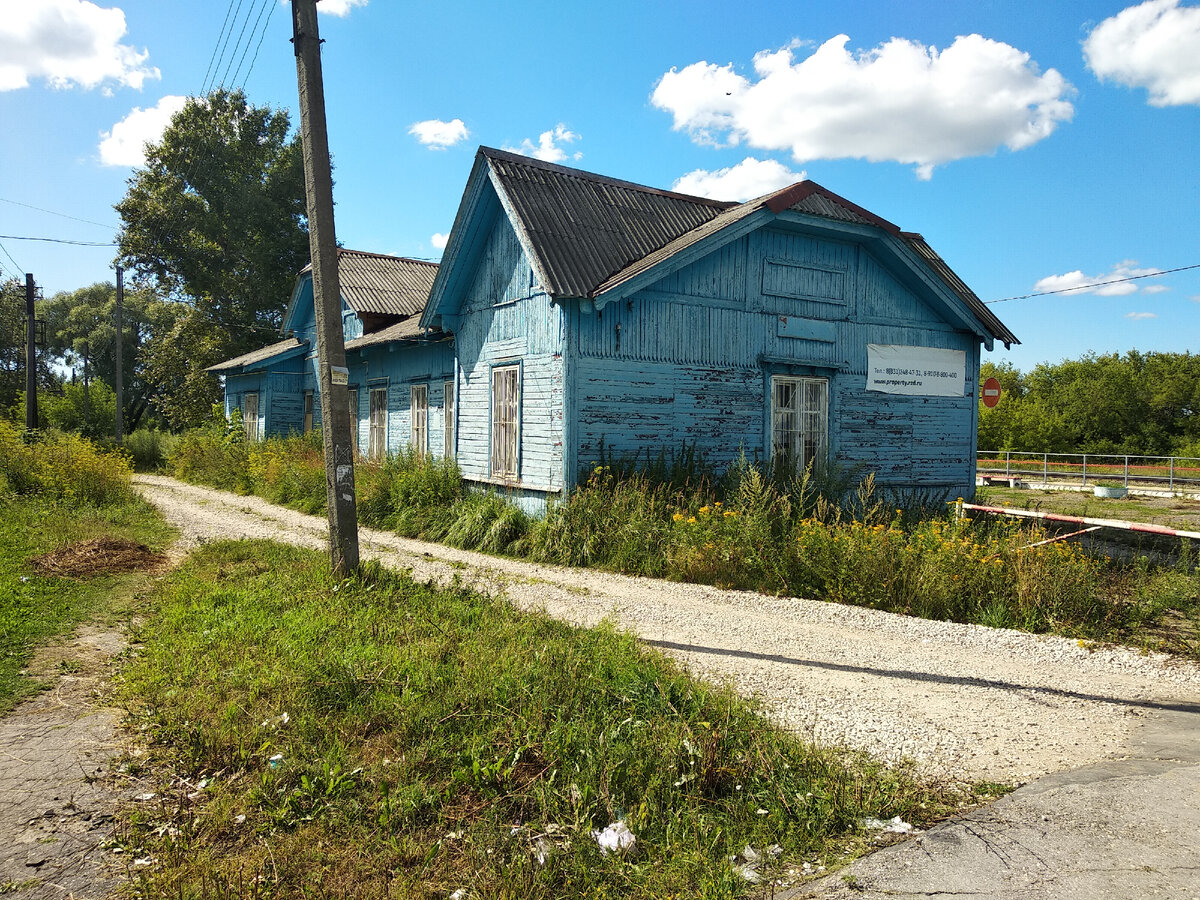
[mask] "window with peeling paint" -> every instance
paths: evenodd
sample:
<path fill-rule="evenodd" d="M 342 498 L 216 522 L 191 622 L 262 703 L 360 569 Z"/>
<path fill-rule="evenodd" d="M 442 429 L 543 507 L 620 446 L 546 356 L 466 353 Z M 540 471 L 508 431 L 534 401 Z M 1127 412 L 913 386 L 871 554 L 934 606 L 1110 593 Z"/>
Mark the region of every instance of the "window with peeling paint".
<path fill-rule="evenodd" d="M 444 383 L 443 426 L 443 455 L 448 458 L 452 458 L 456 455 L 455 434 L 456 411 L 455 406 L 455 381 L 449 380 Z"/>
<path fill-rule="evenodd" d="M 493 368 L 492 373 L 491 453 L 491 476 L 513 480 L 518 477 L 519 457 L 520 383 L 520 365 L 512 365 Z"/>
<path fill-rule="evenodd" d="M 371 388 L 369 398 L 369 437 L 368 456 L 373 459 L 382 459 L 387 454 L 387 387 Z"/>
<path fill-rule="evenodd" d="M 348 390 L 348 400 L 350 431 L 352 450 L 356 455 L 358 452 L 359 407 L 358 391 L 355 387 Z"/>
<path fill-rule="evenodd" d="M 410 389 L 410 445 L 413 451 L 420 455 L 425 455 L 428 450 L 428 387 L 424 385 L 413 385 Z"/>
<path fill-rule="evenodd" d="M 819 465 L 825 461 L 828 444 L 828 380 L 823 378 L 773 376 L 771 380 L 772 424 L 771 445 L 773 461 L 789 463 L 800 471 L 810 465 Z"/>
<path fill-rule="evenodd" d="M 258 393 L 252 392 L 243 396 L 242 410 L 243 424 L 245 432 L 245 437 L 248 442 L 257 442 L 260 438 L 260 423 L 258 409 L 258 403 L 259 397 Z"/>

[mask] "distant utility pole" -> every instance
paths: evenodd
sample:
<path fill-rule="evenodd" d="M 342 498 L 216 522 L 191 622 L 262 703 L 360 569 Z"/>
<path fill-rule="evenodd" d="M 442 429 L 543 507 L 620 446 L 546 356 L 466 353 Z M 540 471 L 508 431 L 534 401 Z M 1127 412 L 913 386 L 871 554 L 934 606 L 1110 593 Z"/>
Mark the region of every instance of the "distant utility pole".
<path fill-rule="evenodd" d="M 348 388 L 333 212 L 332 178 L 325 111 L 316 0 L 293 0 L 293 43 L 297 66 L 302 144 L 306 183 L 307 211 L 313 279 L 318 359 L 318 377 L 326 474 L 331 563 L 334 573 L 341 578 L 358 570 L 359 554 L 355 496 L 353 447 L 351 443 Z"/>
<path fill-rule="evenodd" d="M 38 427 L 36 338 L 35 301 L 35 289 L 34 276 L 30 273 L 26 273 L 26 294 L 27 334 L 26 359 L 26 413 L 25 426 L 27 431 L 35 431 Z"/>
<path fill-rule="evenodd" d="M 123 440 L 123 400 L 122 377 L 122 314 L 123 292 L 123 270 L 121 266 L 116 266 L 116 286 L 114 322 L 115 326 L 115 343 L 114 347 L 115 361 L 115 374 L 114 378 L 115 398 L 115 439 L 118 446 Z"/>

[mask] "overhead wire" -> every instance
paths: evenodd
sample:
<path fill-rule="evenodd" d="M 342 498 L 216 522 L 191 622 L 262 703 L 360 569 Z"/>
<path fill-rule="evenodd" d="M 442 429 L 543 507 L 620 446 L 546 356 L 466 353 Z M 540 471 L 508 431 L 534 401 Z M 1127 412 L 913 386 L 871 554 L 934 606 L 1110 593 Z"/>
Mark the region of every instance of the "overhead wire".
<path fill-rule="evenodd" d="M 277 0 L 264 0 L 263 5 L 259 9 L 254 25 L 251 29 L 250 36 L 243 49 L 233 76 L 233 81 L 236 85 L 243 64 L 253 42 L 255 33 L 258 29 L 259 23 L 262 19 L 263 13 L 268 6 L 272 6 Z M 241 86 L 244 87 L 244 80 Z"/>
<path fill-rule="evenodd" d="M 1066 293 L 1085 293 L 1095 288 L 1124 283 L 1146 278 L 1157 277 L 1168 274 L 1196 269 L 1200 269 L 1200 263 L 1178 267 L 1092 283 L 1044 291 L 1032 292 L 1027 294 L 983 301 L 987 304 L 992 304 Z"/>
<path fill-rule="evenodd" d="M 212 80 L 210 81 L 207 76 L 205 80 L 202 84 L 202 93 L 206 94 L 211 90 L 216 78 L 216 74 L 225 58 L 225 49 L 228 44 L 230 34 L 224 23 L 218 36 L 218 43 L 220 43 L 220 54 L 217 60 L 216 67 L 212 73 Z M 243 0 L 237 0 L 237 10 L 234 14 L 235 21 L 240 12 Z"/>
<path fill-rule="evenodd" d="M 117 230 L 117 226 L 98 222 L 58 212 L 18 201 L 0 197 L 0 202 L 8 203 L 52 215 L 71 220 L 94 225 L 110 230 Z"/>
<path fill-rule="evenodd" d="M 8 258 L 12 263 L 16 270 L 15 274 L 19 274 L 25 271 L 23 267 L 19 264 L 3 244 L 0 244 L 0 249 Z"/>
<path fill-rule="evenodd" d="M 269 25 L 277 4 L 268 0 L 270 7 L 267 18 L 259 37 L 259 40 L 246 75 L 243 85 L 248 81 L 253 70 L 268 29 Z"/>
<path fill-rule="evenodd" d="M 0 235 L 0 239 L 56 243 L 90 247 L 106 247 L 117 246 L 116 242 L 91 242 L 66 239 L 43 237 L 20 236 L 12 235 Z"/>
<path fill-rule="evenodd" d="M 201 91 L 204 92 L 208 83 L 209 75 L 213 68 L 213 64 L 217 53 L 217 48 L 220 42 L 220 35 L 224 33 L 233 6 L 234 0 L 229 0 L 224 20 L 219 33 L 217 42 L 214 46 L 201 86 Z"/>
<path fill-rule="evenodd" d="M 251 0 L 251 5 L 239 31 L 238 37 L 228 62 L 220 83 L 220 87 L 224 88 L 229 77 L 230 69 L 232 68 L 234 56 L 237 52 L 237 48 L 241 46 L 242 36 L 244 35 L 246 26 L 249 22 L 250 12 L 253 8 L 253 0 Z M 241 0 L 239 0 L 239 11 L 240 13 Z"/>

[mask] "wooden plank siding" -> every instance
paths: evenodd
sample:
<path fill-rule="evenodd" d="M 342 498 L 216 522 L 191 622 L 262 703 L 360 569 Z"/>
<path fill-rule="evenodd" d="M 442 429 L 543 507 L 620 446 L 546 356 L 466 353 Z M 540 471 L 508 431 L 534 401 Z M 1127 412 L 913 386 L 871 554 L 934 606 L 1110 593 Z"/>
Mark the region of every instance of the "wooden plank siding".
<path fill-rule="evenodd" d="M 519 464 L 516 482 L 501 482 L 526 491 L 558 493 L 564 486 L 563 447 L 564 377 L 563 353 L 564 327 L 562 311 L 537 284 L 531 264 L 507 218 L 497 216 L 461 304 L 461 323 L 454 338 L 458 367 L 458 462 L 466 479 L 487 484 L 497 483 L 491 472 L 491 373 L 495 366 L 520 365 Z"/>
<path fill-rule="evenodd" d="M 979 359 L 978 336 L 953 327 L 862 243 L 766 227 L 741 238 L 624 299 L 590 312 L 585 304 L 571 304 L 568 322 L 571 386 L 569 431 L 577 452 L 576 467 L 594 464 L 601 451 L 623 455 L 695 444 L 716 466 L 726 465 L 742 454 L 761 461 L 769 455 L 769 381 L 772 374 L 813 375 L 829 379 L 829 447 L 836 466 L 861 475 L 873 470 L 880 486 L 893 490 L 916 488 L 944 496 L 969 495 L 974 485 L 976 385 Z M 963 350 L 966 357 L 966 382 L 963 397 L 908 397 L 866 391 L 867 345 L 871 343 Z"/>

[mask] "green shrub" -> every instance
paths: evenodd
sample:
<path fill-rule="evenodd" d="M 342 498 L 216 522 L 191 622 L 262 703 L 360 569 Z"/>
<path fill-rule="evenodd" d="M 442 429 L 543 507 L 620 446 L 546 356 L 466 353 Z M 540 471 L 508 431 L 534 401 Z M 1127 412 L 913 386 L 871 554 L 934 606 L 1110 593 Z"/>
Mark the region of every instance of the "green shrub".
<path fill-rule="evenodd" d="M 169 458 L 174 452 L 179 442 L 179 438 L 171 433 L 152 428 L 141 428 L 127 435 L 124 440 L 124 446 L 131 456 L 135 471 L 148 472 L 161 470 L 166 466 Z"/>
<path fill-rule="evenodd" d="M 35 495 L 51 500 L 75 504 L 105 505 L 125 502 L 134 498 L 131 480 L 132 472 L 129 457 L 119 450 L 105 451 L 79 435 L 50 431 L 38 433 L 33 440 L 26 442 L 23 431 L 11 423 L 0 421 L 0 486 L 13 493 Z"/>

